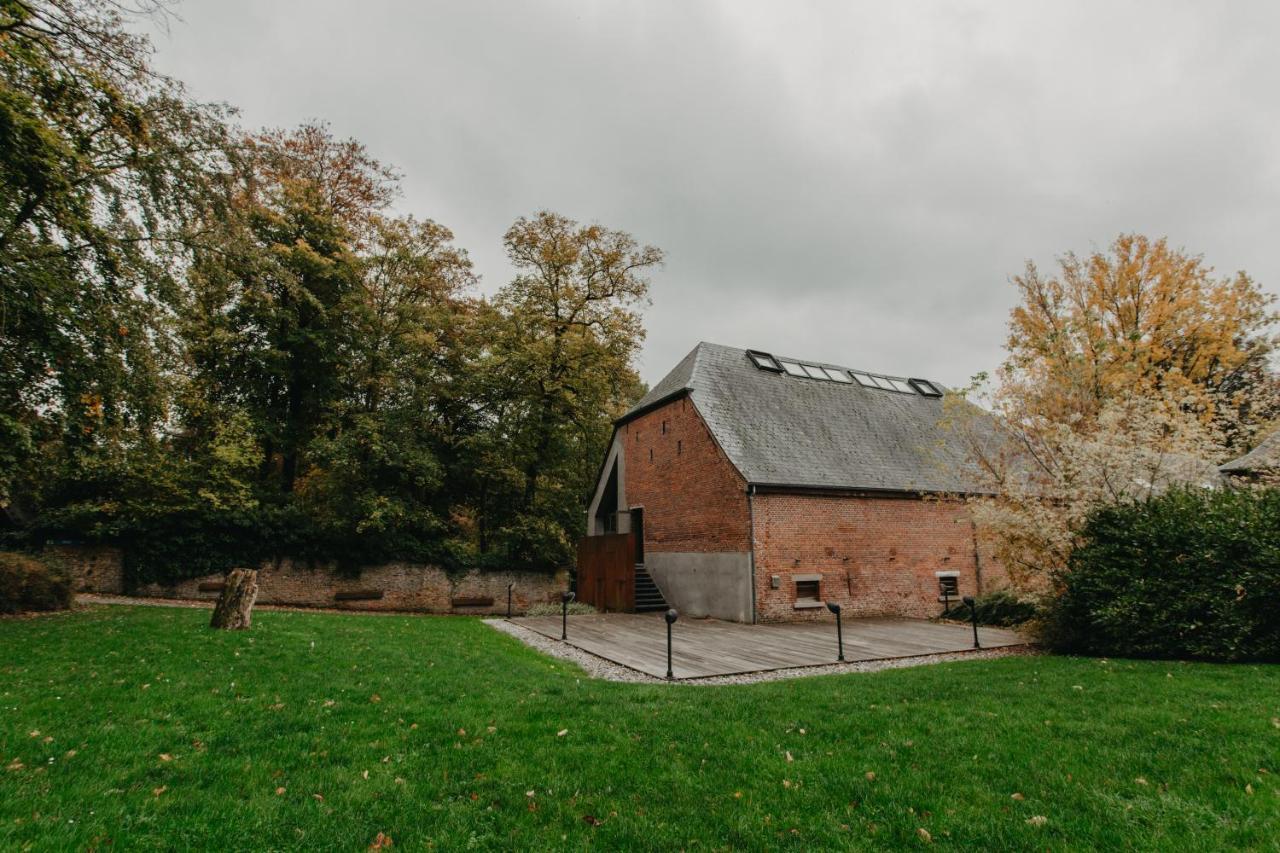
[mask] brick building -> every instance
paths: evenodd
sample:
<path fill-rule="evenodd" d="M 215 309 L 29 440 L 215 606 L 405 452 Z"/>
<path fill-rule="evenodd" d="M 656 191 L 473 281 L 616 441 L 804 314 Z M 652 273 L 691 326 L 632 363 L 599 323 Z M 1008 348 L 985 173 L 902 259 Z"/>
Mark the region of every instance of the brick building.
<path fill-rule="evenodd" d="M 980 551 L 965 505 L 955 497 L 977 492 L 977 479 L 956 436 L 946 428 L 942 387 L 927 380 L 890 376 L 702 342 L 618 422 L 588 513 L 588 536 L 632 532 L 636 539 L 637 584 L 651 576 L 665 600 L 685 614 L 751 622 L 788 621 L 825 616 L 824 601 L 838 601 L 850 615 L 934 616 L 941 611 L 944 586 L 955 596 L 986 593 L 1007 583 L 1003 570 Z"/>

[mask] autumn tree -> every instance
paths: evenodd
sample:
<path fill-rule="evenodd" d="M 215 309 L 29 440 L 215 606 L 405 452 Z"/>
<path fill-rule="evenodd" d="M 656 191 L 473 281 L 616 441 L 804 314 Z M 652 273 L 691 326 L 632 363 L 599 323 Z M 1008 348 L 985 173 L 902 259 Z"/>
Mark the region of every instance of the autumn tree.
<path fill-rule="evenodd" d="M 1170 392 L 1207 422 L 1217 419 L 1228 428 L 1227 439 L 1246 445 L 1254 427 L 1280 412 L 1280 397 L 1270 376 L 1269 359 L 1275 348 L 1273 300 L 1244 272 L 1216 278 L 1200 257 L 1170 248 L 1165 240 L 1124 233 L 1107 250 L 1081 257 L 1071 252 L 1059 259 L 1056 274 L 1042 273 L 1032 262 L 1013 280 L 1021 300 L 1011 315 L 1006 346 L 1008 356 L 1000 375 L 1003 400 L 1021 418 L 1041 418 L 1054 423 L 1074 422 L 1089 430 L 1109 401 L 1137 392 Z"/>
<path fill-rule="evenodd" d="M 501 436 L 505 467 L 516 479 L 515 514 L 505 525 L 510 551 L 521 556 L 567 552 L 570 533 L 578 527 L 581 501 L 607 444 L 611 421 L 632 401 L 639 381 L 631 364 L 645 335 L 638 309 L 648 302 L 648 273 L 663 261 L 660 249 L 639 244 L 630 234 L 593 224 L 583 225 L 559 214 L 544 211 L 516 221 L 505 235 L 506 253 L 519 274 L 493 300 L 500 313 L 486 361 L 500 400 L 501 416 L 494 435 Z"/>
<path fill-rule="evenodd" d="M 1086 519 L 1102 505 L 1149 500 L 1174 486 L 1218 486 L 1216 464 L 1227 460 L 1257 427 L 1277 410 L 1276 382 L 1267 362 L 1274 348 L 1272 302 L 1245 273 L 1216 279 L 1200 259 L 1138 235 L 1121 235 L 1106 253 L 1061 258 L 1057 275 L 1044 275 L 1031 263 L 1014 281 L 1022 300 L 1011 313 L 1006 359 L 994 389 L 977 384 L 965 396 L 979 399 L 994 416 L 958 401 L 951 408 L 953 425 L 967 439 L 971 458 L 985 475 L 994 497 L 972 500 L 980 533 L 1015 578 L 1028 588 L 1050 589 L 1052 577 L 1064 570 Z"/>
<path fill-rule="evenodd" d="M 59 482 L 58 467 L 70 470 L 96 456 L 120 454 L 127 445 L 154 440 L 168 416 L 166 375 L 175 357 L 168 322 L 180 299 L 181 275 L 200 222 L 219 204 L 216 177 L 225 171 L 228 142 L 223 110 L 191 102 L 179 84 L 151 70 L 149 43 L 125 30 L 121 5 L 83 0 L 11 0 L 0 4 L 0 505 L 16 523 L 30 521 L 42 491 Z"/>

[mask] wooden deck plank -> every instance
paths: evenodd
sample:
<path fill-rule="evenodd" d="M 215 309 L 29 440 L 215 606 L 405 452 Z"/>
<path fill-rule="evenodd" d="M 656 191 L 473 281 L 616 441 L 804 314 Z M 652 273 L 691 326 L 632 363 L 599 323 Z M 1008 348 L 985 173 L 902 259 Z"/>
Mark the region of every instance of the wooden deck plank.
<path fill-rule="evenodd" d="M 673 627 L 673 671 L 676 678 L 699 678 L 836 662 L 837 653 L 835 622 L 751 625 L 708 619 L 683 619 Z M 661 614 L 610 614 L 569 616 L 568 644 L 616 663 L 653 675 L 666 675 L 666 630 Z M 973 647 L 971 627 L 887 617 L 845 620 L 844 625 L 845 656 L 848 661 L 865 661 L 969 650 Z M 1005 629 L 981 628 L 978 633 L 984 649 L 1025 643 L 1017 633 Z M 561 633 L 560 617 L 523 617 L 512 621 L 557 640 Z"/>

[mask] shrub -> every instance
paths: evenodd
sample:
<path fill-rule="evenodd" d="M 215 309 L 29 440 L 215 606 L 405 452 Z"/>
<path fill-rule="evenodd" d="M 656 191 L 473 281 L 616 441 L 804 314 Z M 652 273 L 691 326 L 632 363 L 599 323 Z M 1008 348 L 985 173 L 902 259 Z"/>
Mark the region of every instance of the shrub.
<path fill-rule="evenodd" d="M 562 612 L 562 604 L 554 603 L 538 603 L 530 606 L 525 615 L 534 617 L 541 616 L 560 616 Z M 577 601 L 571 601 L 568 606 L 568 615 L 586 615 L 596 613 L 596 609 L 591 605 Z"/>
<path fill-rule="evenodd" d="M 1044 624 L 1044 639 L 1058 650 L 1101 655 L 1219 660 L 1280 660 L 1280 496 L 1280 490 L 1176 491 L 1145 502 L 1110 506 L 1090 515 L 1067 569 L 1055 578 L 1060 593 L 1049 605 Z"/>
<path fill-rule="evenodd" d="M 70 608 L 72 599 L 72 592 L 70 580 L 60 571 L 33 557 L 13 552 L 0 551 L 0 612 L 9 614 L 27 611 L 44 611 Z"/>
<path fill-rule="evenodd" d="M 978 624 L 990 626 L 1007 627 L 1020 625 L 1029 621 L 1036 615 L 1036 608 L 1033 603 L 1020 599 L 1008 590 L 999 590 L 988 595 L 977 598 L 975 602 Z M 957 607 L 953 607 L 948 618 L 961 621 L 970 622 L 973 618 L 970 608 L 962 603 Z"/>

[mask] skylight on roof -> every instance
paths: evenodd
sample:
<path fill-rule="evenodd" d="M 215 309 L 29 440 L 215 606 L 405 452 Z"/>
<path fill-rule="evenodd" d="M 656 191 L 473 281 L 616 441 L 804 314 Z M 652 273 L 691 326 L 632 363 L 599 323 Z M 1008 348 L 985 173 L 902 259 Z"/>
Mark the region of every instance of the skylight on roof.
<path fill-rule="evenodd" d="M 878 387 L 885 390 L 896 390 L 887 378 L 873 375 L 871 377 Z"/>
<path fill-rule="evenodd" d="M 753 363 L 760 369 L 781 373 L 783 369 L 772 355 L 768 353 L 757 351 L 748 351 L 748 354 Z"/>
<path fill-rule="evenodd" d="M 894 389 L 900 392 L 913 394 L 916 393 L 914 388 L 906 382 L 898 379 L 890 379 L 888 380 Z"/>
<path fill-rule="evenodd" d="M 828 380 L 829 378 L 821 367 L 804 364 L 802 367 L 805 372 L 810 378 L 824 380 Z"/>
<path fill-rule="evenodd" d="M 872 376 L 868 374 L 856 371 L 850 371 L 851 374 L 858 383 L 864 387 L 873 388 L 879 387 Z"/>
<path fill-rule="evenodd" d="M 909 380 L 909 384 L 922 395 L 928 397 L 939 397 L 943 396 L 943 392 L 941 388 L 931 381 L 923 379 L 913 378 Z"/>
<path fill-rule="evenodd" d="M 778 359 L 783 368 L 789 375 L 807 378 L 808 375 L 799 363 Z"/>
<path fill-rule="evenodd" d="M 833 368 L 824 368 L 824 371 L 831 380 L 839 383 L 848 384 L 852 384 L 852 381 L 846 372 Z"/>

